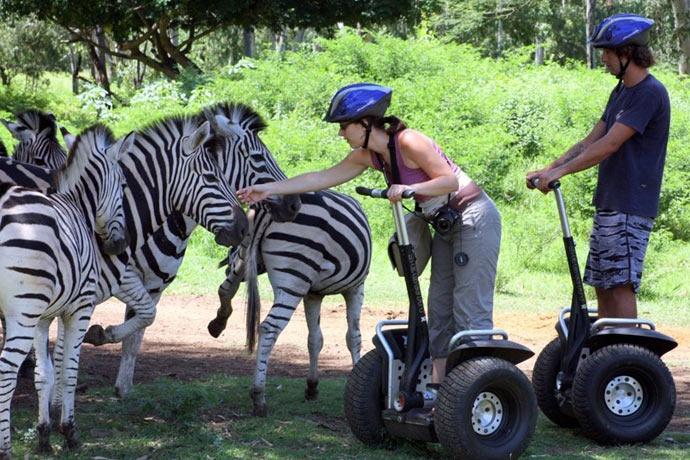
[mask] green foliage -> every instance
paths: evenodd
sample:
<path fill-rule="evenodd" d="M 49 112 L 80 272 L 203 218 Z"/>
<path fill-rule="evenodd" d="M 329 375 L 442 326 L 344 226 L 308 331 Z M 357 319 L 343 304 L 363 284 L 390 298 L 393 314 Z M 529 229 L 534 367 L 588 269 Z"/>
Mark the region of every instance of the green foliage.
<path fill-rule="evenodd" d="M 186 86 L 184 82 L 155 81 L 132 93 L 128 104 L 99 112 L 85 99 L 71 97 L 68 77 L 51 78 L 51 88 L 38 95 L 7 90 L 0 92 L 0 111 L 32 103 L 56 114 L 59 122 L 77 131 L 104 117 L 118 135 L 144 126 L 161 117 L 197 111 L 204 105 L 220 101 L 244 102 L 257 110 L 270 124 L 261 135 L 288 176 L 333 165 L 349 152 L 346 143 L 337 136 L 337 127 L 321 121 L 331 96 L 339 86 L 357 81 L 373 81 L 394 87 L 391 112 L 431 137 L 495 200 L 503 215 L 503 241 L 499 275 L 500 292 L 528 294 L 540 284 L 529 282 L 530 277 L 566 273 L 552 198 L 525 189 L 524 174 L 550 162 L 587 134 L 600 116 L 616 79 L 604 72 L 588 70 L 579 64 L 534 66 L 529 63 L 528 50 L 518 50 L 499 60 L 482 58 L 478 48 L 444 43 L 429 37 L 406 41 L 391 36 L 346 30 L 334 39 L 320 39 L 318 50 L 302 49 L 226 66 Z M 653 238 L 659 242 L 648 252 L 645 278 L 666 280 L 643 289 L 643 299 L 680 299 L 671 274 L 662 274 L 665 266 L 678 267 L 678 276 L 690 276 L 690 268 L 674 260 L 673 244 L 686 245 L 690 238 L 690 193 L 687 187 L 690 176 L 690 82 L 659 68 L 653 73 L 669 88 L 673 113 L 660 213 Z M 215 267 L 226 251 L 216 246 L 211 235 L 200 229 L 193 236 L 187 256 L 193 265 L 184 265 L 175 289 L 209 292 L 223 276 Z M 593 210 L 590 202 L 596 182 L 596 167 L 562 180 L 573 230 L 580 244 L 580 260 L 584 263 Z M 376 251 L 383 251 L 392 227 L 389 213 L 375 200 L 362 200 L 374 235 Z M 371 171 L 338 189 L 353 195 L 355 185 L 384 186 L 380 173 Z M 371 270 L 384 278 L 391 273 L 384 257 L 375 256 L 380 265 Z M 557 288 L 567 294 L 567 283 Z M 384 279 L 371 284 L 385 285 Z"/>
<path fill-rule="evenodd" d="M 55 26 L 44 21 L 37 20 L 33 15 L 23 18 L 0 22 L 0 75 L 3 85 L 8 85 L 17 75 L 21 74 L 34 82 L 38 81 L 44 72 L 59 69 L 64 70 L 65 65 L 64 61 L 65 47 L 62 41 L 62 34 Z"/>

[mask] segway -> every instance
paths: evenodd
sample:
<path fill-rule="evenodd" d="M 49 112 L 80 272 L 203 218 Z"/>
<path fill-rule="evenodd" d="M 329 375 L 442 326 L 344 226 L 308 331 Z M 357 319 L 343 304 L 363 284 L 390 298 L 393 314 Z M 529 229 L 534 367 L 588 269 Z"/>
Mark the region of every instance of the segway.
<path fill-rule="evenodd" d="M 678 345 L 673 339 L 657 331 L 653 322 L 643 319 L 598 318 L 597 309 L 587 307 L 574 241 L 570 231 L 565 205 L 559 182 L 555 181 L 548 186 L 554 192 L 562 229 L 566 255 L 573 288 L 571 306 L 561 310 L 556 327 L 558 337 L 550 342 L 538 356 L 533 372 L 533 385 L 540 409 L 554 423 L 563 427 L 579 427 L 585 435 L 601 444 L 625 444 L 651 441 L 663 431 L 671 419 L 675 404 L 675 386 L 672 376 L 660 357 Z"/>
<path fill-rule="evenodd" d="M 401 202 L 392 205 L 409 305 L 409 320 L 383 320 L 377 324 L 373 350 L 364 355 L 354 367 L 347 381 L 344 402 L 346 418 L 353 434 L 366 445 L 384 445 L 392 437 L 427 442 L 439 442 L 455 458 L 516 459 L 527 447 L 534 432 L 538 410 L 529 379 L 514 365 L 532 357 L 533 351 L 509 340 L 507 333 L 500 329 L 463 331 L 454 335 L 450 341 L 445 378 L 438 390 L 438 396 L 433 408 L 423 395 L 431 379 L 431 362 L 428 349 L 428 331 L 413 249 L 409 242 Z M 357 187 L 357 193 L 374 198 L 387 198 L 387 190 Z M 408 191 L 402 197 L 411 198 L 414 192 Z"/>

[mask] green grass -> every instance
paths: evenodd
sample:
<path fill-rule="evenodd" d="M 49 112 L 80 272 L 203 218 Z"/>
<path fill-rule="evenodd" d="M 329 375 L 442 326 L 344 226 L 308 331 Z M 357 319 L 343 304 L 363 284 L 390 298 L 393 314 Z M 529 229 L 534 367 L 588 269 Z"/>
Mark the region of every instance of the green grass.
<path fill-rule="evenodd" d="M 72 453 L 62 451 L 60 435 L 52 435 L 58 459 L 227 459 L 240 458 L 285 459 L 325 458 L 342 459 L 387 459 L 446 458 L 438 445 L 397 441 L 389 448 L 368 448 L 351 436 L 342 411 L 344 378 L 321 381 L 319 401 L 303 402 L 303 379 L 272 378 L 268 390 L 269 416 L 265 418 L 252 418 L 249 394 L 249 378 L 243 377 L 217 376 L 207 380 L 187 383 L 166 379 L 136 386 L 134 391 L 126 400 L 120 401 L 111 396 L 112 388 L 94 389 L 79 397 L 77 403 L 77 422 L 84 446 Z M 523 458 L 632 459 L 680 459 L 690 457 L 690 434 L 666 432 L 650 444 L 643 446 L 605 448 L 597 445 L 569 430 L 559 429 L 540 416 L 536 434 Z M 13 451 L 15 458 L 33 458 L 32 451 L 35 443 L 35 409 L 21 408 L 13 413 Z"/>

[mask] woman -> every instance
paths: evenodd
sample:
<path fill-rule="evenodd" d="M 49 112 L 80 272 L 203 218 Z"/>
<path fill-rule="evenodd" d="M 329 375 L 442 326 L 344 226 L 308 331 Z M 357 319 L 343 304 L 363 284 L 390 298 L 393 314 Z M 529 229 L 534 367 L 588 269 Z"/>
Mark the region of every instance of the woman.
<path fill-rule="evenodd" d="M 501 233 L 500 215 L 491 199 L 454 163 L 448 158 L 432 139 L 417 131 L 408 128 L 396 117 L 383 117 L 391 101 L 392 89 L 373 84 L 358 83 L 341 88 L 332 99 L 324 121 L 340 123 L 340 134 L 353 149 L 340 163 L 326 169 L 301 175 L 283 181 L 256 185 L 239 190 L 238 195 L 245 203 L 253 204 L 275 194 L 294 194 L 321 190 L 341 184 L 358 176 L 368 168 L 383 170 L 389 183 L 388 198 L 394 202 L 400 200 L 404 191 L 413 189 L 417 203 L 425 217 L 431 220 L 440 209 L 454 218 L 443 233 L 438 227 L 432 243 L 431 272 L 428 305 L 430 352 L 433 362 L 432 382 L 438 384 L 444 379 L 449 339 L 460 330 L 492 329 L 493 296 Z"/>

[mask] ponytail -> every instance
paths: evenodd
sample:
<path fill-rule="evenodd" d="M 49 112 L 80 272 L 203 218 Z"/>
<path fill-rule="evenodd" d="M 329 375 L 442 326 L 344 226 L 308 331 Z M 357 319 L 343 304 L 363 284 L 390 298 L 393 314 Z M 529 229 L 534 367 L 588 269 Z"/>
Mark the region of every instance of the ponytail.
<path fill-rule="evenodd" d="M 374 126 L 381 129 L 385 130 L 388 135 L 395 134 L 407 128 L 406 124 L 401 120 L 397 117 L 393 116 L 388 116 L 384 117 L 379 117 L 372 119 L 370 123 Z"/>

